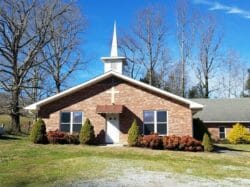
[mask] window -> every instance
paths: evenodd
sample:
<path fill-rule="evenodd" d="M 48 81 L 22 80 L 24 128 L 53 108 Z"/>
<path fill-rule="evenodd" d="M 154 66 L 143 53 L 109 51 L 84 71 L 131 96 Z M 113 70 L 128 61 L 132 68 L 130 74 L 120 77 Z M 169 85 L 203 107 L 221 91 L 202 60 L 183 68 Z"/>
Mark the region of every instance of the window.
<path fill-rule="evenodd" d="M 147 135 L 153 133 L 157 133 L 162 134 L 162 135 L 167 133 L 167 112 L 165 111 L 144 111 L 143 114 L 143 123 L 144 121 L 143 130 L 145 135 Z"/>
<path fill-rule="evenodd" d="M 225 127 L 219 127 L 219 135 L 220 139 L 225 139 Z"/>
<path fill-rule="evenodd" d="M 63 132 L 71 132 L 69 133 L 76 132 L 80 132 L 82 124 L 83 114 L 83 113 L 78 111 L 76 112 L 61 112 L 61 117 L 60 130 Z"/>

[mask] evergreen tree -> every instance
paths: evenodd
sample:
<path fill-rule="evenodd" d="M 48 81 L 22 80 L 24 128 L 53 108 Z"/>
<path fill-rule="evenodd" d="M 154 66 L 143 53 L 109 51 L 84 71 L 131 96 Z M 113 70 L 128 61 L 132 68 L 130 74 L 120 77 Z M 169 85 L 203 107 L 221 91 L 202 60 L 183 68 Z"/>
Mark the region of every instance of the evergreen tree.
<path fill-rule="evenodd" d="M 136 119 L 135 118 L 131 126 L 131 127 L 128 132 L 128 145 L 131 146 L 136 146 L 138 142 L 139 135 L 140 135 L 139 131 L 139 127 L 138 127 Z"/>
<path fill-rule="evenodd" d="M 95 143 L 95 139 L 94 128 L 91 124 L 89 119 L 87 118 L 84 124 L 81 129 L 79 136 L 80 143 L 82 144 L 93 145 Z"/>
<path fill-rule="evenodd" d="M 48 143 L 47 135 L 46 130 L 46 126 L 43 120 L 42 119 L 38 119 L 38 120 L 34 122 L 31 132 L 30 137 L 30 139 L 33 143 L 42 144 Z"/>
<path fill-rule="evenodd" d="M 155 87 L 160 88 L 162 87 L 162 81 L 159 75 L 160 74 L 158 74 L 154 71 L 152 71 L 152 77 L 151 75 L 152 79 L 152 83 L 151 85 Z M 149 84 L 150 80 L 149 82 L 150 78 L 150 73 L 148 70 L 147 72 L 144 77 L 145 78 L 142 78 L 139 80 L 145 83 Z"/>
<path fill-rule="evenodd" d="M 213 144 L 211 139 L 207 133 L 205 133 L 203 137 L 202 145 L 204 146 L 204 151 L 207 152 L 212 152 L 214 149 Z"/>

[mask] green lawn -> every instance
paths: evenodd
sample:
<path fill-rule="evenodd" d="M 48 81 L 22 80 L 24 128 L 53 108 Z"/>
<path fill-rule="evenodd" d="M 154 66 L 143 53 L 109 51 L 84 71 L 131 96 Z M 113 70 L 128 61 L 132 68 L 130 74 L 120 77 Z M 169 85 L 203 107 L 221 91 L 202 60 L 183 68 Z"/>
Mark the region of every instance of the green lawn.
<path fill-rule="evenodd" d="M 74 145 L 36 145 L 28 141 L 27 137 L 17 137 L 11 136 L 11 139 L 0 139 L 0 186 L 22 186 L 20 185 L 41 186 L 44 184 L 52 186 L 63 184 L 76 180 L 93 180 L 99 178 L 104 178 L 108 176 L 117 176 L 121 174 L 124 169 L 133 168 L 140 168 L 151 171 L 164 171 L 202 177 L 212 179 L 237 178 L 249 178 L 250 168 L 250 145 L 222 145 L 233 149 L 237 149 L 242 151 L 231 151 L 228 153 L 197 153 L 153 150 L 139 148 L 117 147 L 90 146 Z"/>

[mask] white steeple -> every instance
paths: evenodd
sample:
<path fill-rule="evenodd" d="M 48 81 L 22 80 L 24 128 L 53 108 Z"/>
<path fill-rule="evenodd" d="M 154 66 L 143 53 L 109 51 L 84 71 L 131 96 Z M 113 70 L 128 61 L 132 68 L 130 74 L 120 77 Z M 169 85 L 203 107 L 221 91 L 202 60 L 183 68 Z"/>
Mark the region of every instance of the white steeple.
<path fill-rule="evenodd" d="M 126 58 L 124 57 L 119 57 L 118 54 L 117 36 L 116 33 L 116 22 L 114 22 L 114 27 L 112 43 L 110 57 L 102 57 L 101 59 L 104 63 L 104 73 L 108 72 L 109 71 L 115 71 L 122 74 L 123 70 L 123 65 L 125 64 L 126 60 Z"/>
<path fill-rule="evenodd" d="M 116 27 L 116 22 L 114 22 L 114 26 L 113 37 L 112 42 L 111 53 L 111 57 L 117 57 L 118 56 L 117 43 Z"/>

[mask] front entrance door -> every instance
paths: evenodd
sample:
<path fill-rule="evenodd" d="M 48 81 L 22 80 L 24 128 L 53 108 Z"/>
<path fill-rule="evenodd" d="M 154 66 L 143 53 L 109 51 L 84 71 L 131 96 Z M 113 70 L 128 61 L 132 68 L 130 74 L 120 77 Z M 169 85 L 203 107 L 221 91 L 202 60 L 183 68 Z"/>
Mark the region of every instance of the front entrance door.
<path fill-rule="evenodd" d="M 119 143 L 119 132 L 120 134 L 119 125 L 119 114 L 106 114 L 106 138 L 105 136 L 106 143 Z"/>

